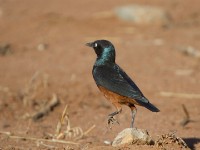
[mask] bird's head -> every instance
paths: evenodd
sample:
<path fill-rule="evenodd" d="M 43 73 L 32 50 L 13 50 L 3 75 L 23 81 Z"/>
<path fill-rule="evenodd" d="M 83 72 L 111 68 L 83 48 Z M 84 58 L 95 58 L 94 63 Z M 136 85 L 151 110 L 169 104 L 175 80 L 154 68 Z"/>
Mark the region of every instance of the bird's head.
<path fill-rule="evenodd" d="M 101 59 L 105 61 L 115 62 L 115 49 L 113 45 L 110 41 L 104 40 L 96 40 L 96 41 L 88 43 L 86 43 L 86 46 L 92 47 L 97 55 L 97 59 Z"/>

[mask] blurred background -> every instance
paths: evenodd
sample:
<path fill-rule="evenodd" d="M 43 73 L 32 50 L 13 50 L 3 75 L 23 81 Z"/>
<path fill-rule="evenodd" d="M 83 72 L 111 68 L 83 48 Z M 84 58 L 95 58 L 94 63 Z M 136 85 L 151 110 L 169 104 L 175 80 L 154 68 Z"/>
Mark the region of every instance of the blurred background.
<path fill-rule="evenodd" d="M 131 119 L 129 107 L 124 106 L 122 113 L 117 117 L 121 125 L 114 125 L 111 131 L 107 126 L 107 115 L 116 109 L 103 97 L 96 86 L 91 73 L 96 56 L 93 50 L 85 46 L 85 43 L 100 39 L 110 40 L 115 45 L 117 56 L 116 61 L 136 83 L 150 101 L 160 109 L 161 113 L 152 113 L 143 108 L 139 107 L 135 122 L 136 127 L 148 130 L 153 137 L 176 130 L 176 134 L 184 139 L 191 149 L 200 148 L 200 68 L 200 2 L 196 0 L 187 1 L 177 0 L 170 0 L 166 1 L 160 0 L 114 0 L 99 1 L 87 0 L 78 1 L 66 0 L 0 0 L 0 124 L 0 131 L 12 133 L 18 135 L 50 139 L 55 136 L 56 127 L 64 108 L 67 104 L 71 126 L 78 127 L 85 132 L 89 127 L 94 127 L 86 137 L 81 139 L 82 147 L 96 149 L 100 146 L 105 146 L 104 141 L 113 139 L 120 130 L 129 127 Z M 35 142 L 9 139 L 2 133 L 0 137 L 0 148 L 7 148 L 36 147 Z M 56 147 L 66 147 L 59 143 Z M 107 145 L 104 149 L 111 148 Z"/>

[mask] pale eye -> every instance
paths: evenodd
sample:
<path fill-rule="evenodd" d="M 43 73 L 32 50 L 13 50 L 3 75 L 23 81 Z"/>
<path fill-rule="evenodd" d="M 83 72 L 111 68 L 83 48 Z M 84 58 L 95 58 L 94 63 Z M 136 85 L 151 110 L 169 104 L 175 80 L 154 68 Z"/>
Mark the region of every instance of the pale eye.
<path fill-rule="evenodd" d="M 94 45 L 94 47 L 97 47 L 98 46 L 96 42 Z"/>

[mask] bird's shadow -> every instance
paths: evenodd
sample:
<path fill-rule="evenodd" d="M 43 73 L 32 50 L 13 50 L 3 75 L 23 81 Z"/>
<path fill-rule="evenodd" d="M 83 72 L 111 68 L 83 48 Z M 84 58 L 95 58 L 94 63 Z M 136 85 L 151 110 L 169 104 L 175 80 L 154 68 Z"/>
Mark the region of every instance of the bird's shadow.
<path fill-rule="evenodd" d="M 195 150 L 195 144 L 196 144 L 200 143 L 200 138 L 183 138 L 183 139 L 190 149 L 191 148 L 193 150 Z"/>

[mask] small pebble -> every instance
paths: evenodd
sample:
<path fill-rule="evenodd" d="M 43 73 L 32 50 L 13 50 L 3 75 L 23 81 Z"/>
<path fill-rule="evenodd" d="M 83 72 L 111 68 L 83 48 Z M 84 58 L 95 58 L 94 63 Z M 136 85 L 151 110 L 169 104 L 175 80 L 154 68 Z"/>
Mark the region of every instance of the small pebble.
<path fill-rule="evenodd" d="M 115 13 L 118 18 L 122 20 L 133 22 L 137 24 L 145 25 L 149 24 L 168 25 L 171 23 L 171 18 L 168 12 L 161 8 L 157 7 L 150 6 L 146 5 L 147 6 L 138 5 L 134 4 L 136 5 L 132 5 L 122 6 L 115 9 Z"/>
<path fill-rule="evenodd" d="M 104 144 L 109 145 L 113 144 L 111 143 L 113 142 L 105 140 L 104 143 Z"/>
<path fill-rule="evenodd" d="M 38 51 L 43 51 L 47 49 L 49 47 L 47 46 L 49 45 L 45 44 L 42 43 L 38 45 L 37 48 Z"/>

